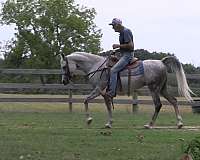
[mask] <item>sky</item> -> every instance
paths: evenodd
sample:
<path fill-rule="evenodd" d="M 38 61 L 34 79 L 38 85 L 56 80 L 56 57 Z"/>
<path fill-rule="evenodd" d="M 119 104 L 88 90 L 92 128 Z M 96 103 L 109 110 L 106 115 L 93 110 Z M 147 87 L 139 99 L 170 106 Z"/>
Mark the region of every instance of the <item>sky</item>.
<path fill-rule="evenodd" d="M 187 63 L 192 64 L 196 66 L 200 66 L 200 10 L 199 8 L 200 4 L 200 0 L 125 0 L 121 1 L 113 0 L 75 0 L 76 3 L 87 7 L 88 8 L 93 8 L 96 10 L 97 14 L 94 21 L 99 29 L 101 29 L 103 36 L 101 40 L 101 45 L 104 51 L 112 49 L 112 44 L 118 43 L 118 33 L 114 32 L 111 26 L 107 25 L 116 17 L 121 19 L 124 26 L 132 30 L 134 38 L 135 49 L 144 49 L 150 52 L 158 52 L 173 53 L 183 64 Z M 12 27 L 6 26 L 0 26 L 0 41 L 8 40 L 14 36 L 14 31 Z M 0 0 L 0 2 L 5 1 L 6 0 Z"/>

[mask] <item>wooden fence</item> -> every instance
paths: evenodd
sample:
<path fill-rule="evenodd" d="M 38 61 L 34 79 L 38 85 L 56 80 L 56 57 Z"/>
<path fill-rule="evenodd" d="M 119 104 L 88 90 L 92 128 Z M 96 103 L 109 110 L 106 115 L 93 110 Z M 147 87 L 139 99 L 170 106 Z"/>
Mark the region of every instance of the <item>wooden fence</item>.
<path fill-rule="evenodd" d="M 75 103 L 83 103 L 85 99 L 81 98 L 74 98 L 72 93 L 76 90 L 84 90 L 91 91 L 92 87 L 91 85 L 87 84 L 72 84 L 64 86 L 65 85 L 59 84 L 46 84 L 44 80 L 43 81 L 43 76 L 50 75 L 56 75 L 60 76 L 62 74 L 60 70 L 56 69 L 0 69 L 0 75 L 35 75 L 40 77 L 41 81 L 41 83 L 34 84 L 28 83 L 0 83 L 0 92 L 8 91 L 13 90 L 34 89 L 39 89 L 54 90 L 54 89 L 67 91 L 68 97 L 64 98 L 11 98 L 0 98 L 0 102 L 64 102 L 69 104 L 69 110 L 72 111 L 72 104 Z M 135 91 L 130 99 L 114 99 L 114 103 L 119 104 L 131 104 L 132 106 L 132 110 L 136 112 L 138 108 L 138 104 L 153 104 L 152 100 L 138 100 L 137 95 L 137 90 L 136 93 Z M 186 75 L 187 79 L 194 79 L 199 80 L 200 78 L 200 74 L 189 74 L 191 75 Z M 103 99 L 95 99 L 90 102 L 91 103 L 104 103 Z M 186 101 L 179 101 L 180 106 L 181 105 L 190 105 L 190 103 Z M 148 90 L 145 88 L 139 90 L 139 92 L 144 91 L 146 92 Z M 163 104 L 170 104 L 166 101 L 163 101 Z"/>

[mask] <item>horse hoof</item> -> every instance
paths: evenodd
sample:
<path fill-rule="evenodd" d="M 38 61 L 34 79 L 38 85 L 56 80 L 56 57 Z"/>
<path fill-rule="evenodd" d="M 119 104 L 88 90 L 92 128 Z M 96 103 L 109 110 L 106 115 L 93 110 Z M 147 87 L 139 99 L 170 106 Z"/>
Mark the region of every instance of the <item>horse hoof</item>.
<path fill-rule="evenodd" d="M 148 129 L 152 129 L 154 127 L 151 125 L 147 124 L 143 126 L 145 127 L 143 128 Z"/>
<path fill-rule="evenodd" d="M 87 120 L 87 125 L 90 125 L 92 122 L 93 118 L 91 117 L 90 116 Z"/>
<path fill-rule="evenodd" d="M 178 129 L 181 129 L 183 127 L 183 123 L 181 122 L 177 124 Z"/>
<path fill-rule="evenodd" d="M 108 131 L 102 131 L 99 133 L 105 136 L 111 136 L 112 134 L 112 132 L 107 130 Z"/>
<path fill-rule="evenodd" d="M 109 129 L 112 128 L 111 124 L 105 124 L 105 128 Z"/>

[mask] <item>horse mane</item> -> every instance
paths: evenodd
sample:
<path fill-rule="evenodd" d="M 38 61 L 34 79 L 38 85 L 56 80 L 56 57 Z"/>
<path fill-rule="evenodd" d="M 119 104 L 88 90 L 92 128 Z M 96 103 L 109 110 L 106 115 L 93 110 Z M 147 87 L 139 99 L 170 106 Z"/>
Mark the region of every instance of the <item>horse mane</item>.
<path fill-rule="evenodd" d="M 102 57 L 91 53 L 83 52 L 74 52 L 66 57 L 71 58 L 74 60 L 81 61 L 91 61 L 91 59 L 96 62 L 100 62 L 98 61 L 102 60 Z"/>

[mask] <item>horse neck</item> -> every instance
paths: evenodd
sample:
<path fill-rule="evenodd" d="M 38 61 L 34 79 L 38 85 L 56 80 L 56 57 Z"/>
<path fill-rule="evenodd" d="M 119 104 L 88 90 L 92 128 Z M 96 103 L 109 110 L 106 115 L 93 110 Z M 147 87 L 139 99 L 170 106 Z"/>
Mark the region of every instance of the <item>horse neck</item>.
<path fill-rule="evenodd" d="M 107 58 L 103 57 L 101 59 L 100 58 L 98 62 L 94 61 L 93 61 L 90 69 L 89 69 L 87 74 L 94 72 L 103 68 L 105 68 L 106 64 L 106 59 Z"/>
<path fill-rule="evenodd" d="M 84 72 L 86 74 L 88 74 L 94 71 L 103 67 L 105 67 L 105 64 L 102 63 L 105 61 L 105 57 L 103 57 L 96 55 L 91 54 L 83 52 L 76 52 L 72 53 L 72 54 L 68 56 L 68 60 L 72 60 L 73 61 L 77 64 L 81 65 L 82 66 L 78 69 Z"/>

